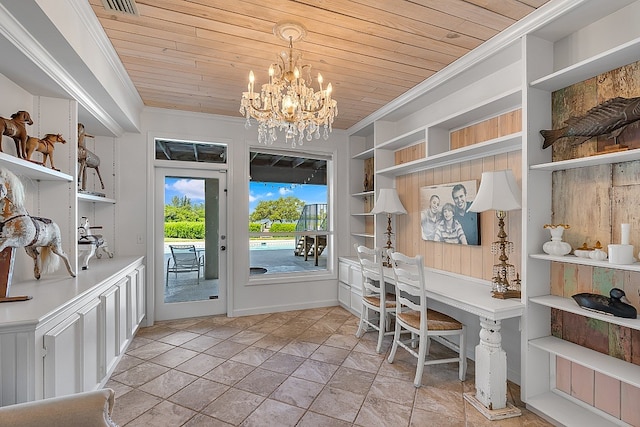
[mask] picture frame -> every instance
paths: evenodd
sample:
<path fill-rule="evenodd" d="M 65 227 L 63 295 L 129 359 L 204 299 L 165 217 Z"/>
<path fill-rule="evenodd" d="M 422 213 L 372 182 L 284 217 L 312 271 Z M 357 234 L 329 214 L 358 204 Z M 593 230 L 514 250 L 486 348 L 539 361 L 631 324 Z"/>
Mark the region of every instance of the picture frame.
<path fill-rule="evenodd" d="M 480 245 L 480 234 L 479 213 L 466 211 L 476 196 L 478 187 L 477 180 L 467 180 L 458 182 L 420 187 L 420 224 L 422 240 L 467 245 Z"/>

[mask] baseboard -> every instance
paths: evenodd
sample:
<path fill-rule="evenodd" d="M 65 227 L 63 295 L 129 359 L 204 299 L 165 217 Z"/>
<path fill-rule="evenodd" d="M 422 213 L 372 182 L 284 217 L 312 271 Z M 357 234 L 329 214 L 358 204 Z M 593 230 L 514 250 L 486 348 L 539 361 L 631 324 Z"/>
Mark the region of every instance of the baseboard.
<path fill-rule="evenodd" d="M 227 313 L 227 316 L 232 317 L 237 317 L 253 315 L 266 314 L 282 312 L 317 308 L 338 306 L 340 305 L 337 299 L 330 299 L 332 300 L 317 301 L 306 303 L 301 303 L 282 305 L 265 306 L 261 307 L 255 307 L 248 309 L 236 309 L 231 313 Z"/>

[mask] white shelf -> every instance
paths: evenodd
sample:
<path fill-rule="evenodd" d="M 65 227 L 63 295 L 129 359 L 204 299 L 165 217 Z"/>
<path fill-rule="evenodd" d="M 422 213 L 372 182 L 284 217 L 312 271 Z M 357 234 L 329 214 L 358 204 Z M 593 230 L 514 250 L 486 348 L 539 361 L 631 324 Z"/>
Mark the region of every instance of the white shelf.
<path fill-rule="evenodd" d="M 531 397 L 527 399 L 527 409 L 539 414 L 543 415 L 544 418 L 552 420 L 558 425 L 588 427 L 619 427 L 621 423 L 616 423 L 595 413 L 593 409 L 588 409 L 563 397 L 562 395 L 550 391 L 545 393 Z"/>
<path fill-rule="evenodd" d="M 369 191 L 365 191 L 351 194 L 352 197 L 362 197 L 371 196 L 375 194 L 375 191 L 373 190 Z"/>
<path fill-rule="evenodd" d="M 529 298 L 529 302 L 557 309 L 586 317 L 591 318 L 637 330 L 640 330 L 640 318 L 633 319 L 617 317 L 600 313 L 582 308 L 571 298 L 565 298 L 560 296 L 550 295 L 546 295 L 542 296 L 534 297 Z"/>
<path fill-rule="evenodd" d="M 353 156 L 352 155 L 352 159 L 363 160 L 365 160 L 374 157 L 374 148 L 371 148 L 364 151 Z"/>
<path fill-rule="evenodd" d="M 513 134 L 453 150 L 443 153 L 379 170 L 378 174 L 394 176 L 398 176 L 458 163 L 486 157 L 520 150 L 521 146 L 522 133 L 518 132 Z"/>
<path fill-rule="evenodd" d="M 552 91 L 567 87 L 575 83 L 579 82 L 608 71 L 634 62 L 638 60 L 638 53 L 640 49 L 640 38 L 635 39 L 582 61 L 531 82 L 530 86 L 535 88 Z"/>
<path fill-rule="evenodd" d="M 351 233 L 352 236 L 357 237 L 368 238 L 372 238 L 376 237 L 372 234 L 362 233 Z"/>
<path fill-rule="evenodd" d="M 88 202 L 95 202 L 100 203 L 115 204 L 117 200 L 109 198 L 94 195 L 79 193 L 78 192 L 77 197 L 79 201 Z"/>
<path fill-rule="evenodd" d="M 548 336 L 528 341 L 529 345 L 571 361 L 608 376 L 636 387 L 640 387 L 640 366 L 612 357 L 553 336 Z"/>
<path fill-rule="evenodd" d="M 429 127 L 440 128 L 444 128 L 449 130 L 458 128 L 462 126 L 466 126 L 472 123 L 480 121 L 489 117 L 494 117 L 499 114 L 518 109 L 522 104 L 522 92 L 520 86 L 493 97 L 489 98 L 478 104 L 458 112 L 435 123 L 430 124 Z"/>
<path fill-rule="evenodd" d="M 640 160 L 640 149 L 635 149 L 633 150 L 623 151 L 605 154 L 596 155 L 582 158 L 572 159 L 554 162 L 539 164 L 530 166 L 531 170 L 553 171 L 601 165 L 625 162 Z"/>
<path fill-rule="evenodd" d="M 387 141 L 380 144 L 375 148 L 379 149 L 394 150 L 410 146 L 426 140 L 426 133 L 424 127 L 404 134 Z"/>
<path fill-rule="evenodd" d="M 73 182 L 74 178 L 70 175 L 46 167 L 32 162 L 27 161 L 5 153 L 0 152 L 0 166 L 4 167 L 20 177 L 27 177 L 35 180 Z"/>
<path fill-rule="evenodd" d="M 552 261 L 574 264 L 583 265 L 606 268 L 629 271 L 640 271 L 640 263 L 636 262 L 632 264 L 613 264 L 606 261 L 599 261 L 588 258 L 579 257 L 572 255 L 559 256 L 543 254 L 530 254 L 530 258 Z"/>

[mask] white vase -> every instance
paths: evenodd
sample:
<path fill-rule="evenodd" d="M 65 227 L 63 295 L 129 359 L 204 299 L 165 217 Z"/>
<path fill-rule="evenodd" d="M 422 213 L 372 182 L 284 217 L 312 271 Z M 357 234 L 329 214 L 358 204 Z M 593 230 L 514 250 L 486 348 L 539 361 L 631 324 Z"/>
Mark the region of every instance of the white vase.
<path fill-rule="evenodd" d="M 560 256 L 566 255 L 571 252 L 572 249 L 569 243 L 562 241 L 562 237 L 565 227 L 562 223 L 561 225 L 546 225 L 545 228 L 548 228 L 551 234 L 551 240 L 543 244 L 543 250 L 546 254 Z"/>

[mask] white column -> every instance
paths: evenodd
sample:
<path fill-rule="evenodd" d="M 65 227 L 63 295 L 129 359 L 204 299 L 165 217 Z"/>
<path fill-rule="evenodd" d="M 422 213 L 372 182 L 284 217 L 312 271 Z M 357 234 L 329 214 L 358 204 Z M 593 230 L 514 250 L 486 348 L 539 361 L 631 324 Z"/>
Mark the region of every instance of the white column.
<path fill-rule="evenodd" d="M 481 329 L 479 335 L 480 341 L 475 350 L 475 379 L 476 393 L 465 393 L 464 398 L 490 420 L 497 420 L 521 415 L 521 410 L 507 402 L 507 364 L 506 353 L 501 346 L 501 321 L 480 316 L 480 323 Z"/>
<path fill-rule="evenodd" d="M 501 322 L 498 320 L 491 320 L 486 318 L 480 317 L 480 321 L 481 329 L 479 334 L 480 338 L 480 343 L 475 347 L 476 370 L 475 378 L 476 390 L 476 398 L 486 407 L 492 410 L 501 409 L 506 407 L 506 395 L 507 391 L 506 386 L 506 374 L 507 368 L 506 353 L 501 347 Z"/>

